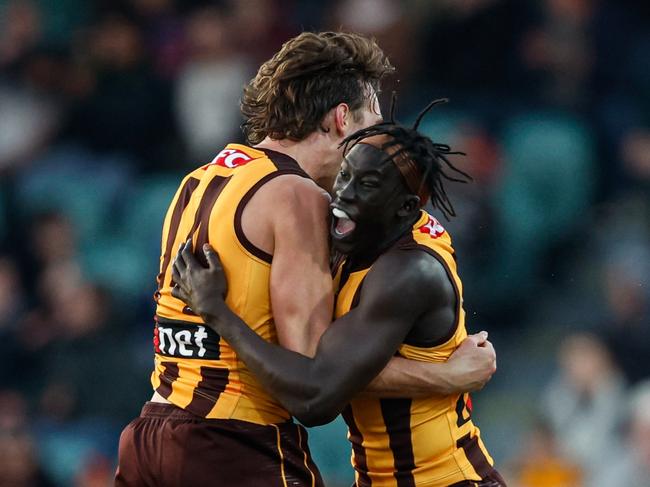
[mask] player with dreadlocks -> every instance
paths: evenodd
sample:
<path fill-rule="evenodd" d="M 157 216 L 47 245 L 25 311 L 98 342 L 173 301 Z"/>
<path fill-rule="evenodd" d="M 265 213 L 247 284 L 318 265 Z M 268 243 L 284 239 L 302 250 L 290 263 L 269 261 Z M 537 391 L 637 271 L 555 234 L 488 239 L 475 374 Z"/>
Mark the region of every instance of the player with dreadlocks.
<path fill-rule="evenodd" d="M 264 387 L 298 419 L 308 426 L 329 422 L 342 412 L 348 426 L 358 487 L 456 486 L 505 486 L 492 461 L 471 418 L 472 406 L 468 393 L 424 398 L 388 397 L 369 397 L 361 392 L 394 355 L 427 362 L 445 362 L 467 335 L 461 283 L 449 234 L 435 218 L 422 209 L 429 197 L 446 218 L 455 214 L 444 188 L 444 180 L 465 181 L 470 177 L 452 165 L 448 157 L 455 154 L 447 145 L 436 143 L 416 130 L 420 121 L 430 108 L 441 101 L 434 101 L 422 112 L 411 129 L 395 122 L 391 108 L 391 120 L 360 130 L 344 140 L 345 155 L 334 189 L 331 230 L 332 247 L 346 256 L 336 272 L 337 291 L 335 319 L 321 338 L 315 355 L 312 359 L 264 341 L 227 308 L 223 299 L 214 298 L 226 294 L 226 279 L 217 256 L 210 246 L 203 248 L 209 267 L 205 269 L 193 254 L 190 243 L 181 250 L 174 265 L 175 295 L 183 300 L 231 345 Z"/>
<path fill-rule="evenodd" d="M 385 136 L 381 149 L 389 153 L 385 160 L 391 159 L 395 162 L 405 178 L 407 184 L 414 194 L 419 195 L 423 206 L 430 196 L 433 206 L 439 209 L 448 221 L 450 216 L 456 216 L 453 207 L 446 193 L 443 183 L 443 178 L 450 181 L 464 183 L 472 179 L 468 174 L 455 167 L 446 156 L 453 155 L 466 155 L 459 151 L 452 151 L 448 145 L 434 142 L 430 138 L 422 136 L 417 130 L 422 119 L 434 106 L 448 102 L 448 99 L 438 99 L 431 102 L 420 112 L 412 128 L 407 128 L 396 124 L 394 116 L 395 110 L 396 97 L 393 93 L 390 114 L 390 122 L 384 122 L 360 130 L 346 138 L 342 143 L 344 147 L 344 153 L 348 153 L 348 147 L 373 136 Z M 459 179 L 446 174 L 443 169 L 443 164 L 463 178 Z M 404 161 L 405 165 L 414 164 L 416 168 L 409 170 L 398 161 Z M 422 174 L 422 178 L 417 178 L 417 171 Z M 413 173 L 413 169 L 418 170 Z"/>

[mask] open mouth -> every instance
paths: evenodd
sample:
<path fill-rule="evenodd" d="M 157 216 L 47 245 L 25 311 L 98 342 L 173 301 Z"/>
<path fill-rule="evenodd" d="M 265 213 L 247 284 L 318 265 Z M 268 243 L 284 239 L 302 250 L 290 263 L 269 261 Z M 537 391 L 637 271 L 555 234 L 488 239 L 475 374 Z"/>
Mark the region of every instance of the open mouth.
<path fill-rule="evenodd" d="M 337 208 L 332 208 L 333 220 L 333 230 L 335 237 L 342 238 L 349 235 L 354 231 L 356 227 L 356 223 L 352 220 L 348 214 L 341 210 Z"/>

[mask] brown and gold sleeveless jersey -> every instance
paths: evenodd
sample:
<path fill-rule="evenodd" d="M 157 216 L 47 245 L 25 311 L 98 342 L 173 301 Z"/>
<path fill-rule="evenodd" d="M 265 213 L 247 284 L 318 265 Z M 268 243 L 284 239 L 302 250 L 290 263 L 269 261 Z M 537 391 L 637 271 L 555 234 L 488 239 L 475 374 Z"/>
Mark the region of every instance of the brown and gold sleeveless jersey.
<path fill-rule="evenodd" d="M 154 389 L 173 404 L 202 417 L 243 420 L 259 424 L 277 423 L 291 418 L 289 413 L 264 391 L 227 343 L 179 300 L 172 296 L 172 261 L 181 243 L 192 237 L 198 259 L 204 259 L 201 249 L 204 243 L 210 243 L 220 256 L 228 282 L 227 305 L 266 341 L 277 342 L 271 308 L 269 285 L 271 256 L 251 244 L 242 232 L 241 218 L 245 205 L 259 188 L 271 179 L 284 174 L 293 174 L 308 177 L 292 158 L 270 150 L 259 150 L 231 143 L 210 163 L 197 169 L 185 177 L 172 201 L 164 221 L 158 282 L 156 320 L 154 334 L 155 368 L 150 379 Z"/>
<path fill-rule="evenodd" d="M 352 463 L 355 469 L 357 487 L 369 487 L 453 486 L 457 483 L 482 479 L 492 471 L 493 462 L 481 440 L 479 430 L 471 421 L 471 402 L 468 394 L 436 398 L 416 399 L 354 399 L 342 414 L 349 428 L 348 437 L 352 445 Z M 446 270 L 456 293 L 456 325 L 450 334 L 441 343 L 426 347 L 402 344 L 398 350 L 399 355 L 409 359 L 431 362 L 445 361 L 453 352 L 467 335 L 465 327 L 465 313 L 462 306 L 462 284 L 457 272 L 455 257 L 449 235 L 435 218 L 422 211 L 410 234 L 396 244 L 398 249 L 424 251 L 440 262 Z M 336 317 L 340 317 L 356 306 L 364 279 L 371 267 L 345 275 L 338 271 L 339 289 L 336 305 Z"/>

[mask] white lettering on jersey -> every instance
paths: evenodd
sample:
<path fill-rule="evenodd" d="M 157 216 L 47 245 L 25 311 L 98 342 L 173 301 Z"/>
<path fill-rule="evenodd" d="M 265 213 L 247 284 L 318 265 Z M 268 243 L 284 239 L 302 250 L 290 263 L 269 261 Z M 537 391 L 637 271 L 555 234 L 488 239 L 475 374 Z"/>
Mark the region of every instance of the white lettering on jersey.
<path fill-rule="evenodd" d="M 191 335 L 190 331 L 186 330 L 182 330 L 175 333 L 175 338 L 178 343 L 179 348 L 179 352 L 182 356 L 187 357 L 192 356 L 192 351 L 187 349 L 186 346 L 191 344 Z"/>
<path fill-rule="evenodd" d="M 242 151 L 234 149 L 223 149 L 212 161 L 203 168 L 205 169 L 212 165 L 217 165 L 229 168 L 235 168 L 249 162 L 254 159 Z"/>
<path fill-rule="evenodd" d="M 201 357 L 205 356 L 206 350 L 203 345 L 203 340 L 208 337 L 208 335 L 205 330 L 204 326 L 198 326 L 198 330 L 195 332 L 194 337 L 196 343 L 199 347 L 198 356 Z"/>
<path fill-rule="evenodd" d="M 174 355 L 177 349 L 180 356 L 187 357 L 204 357 L 207 350 L 202 342 L 209 337 L 204 326 L 198 326 L 196 331 L 193 333 L 189 330 L 185 329 L 174 332 L 172 328 L 159 325 L 157 326 L 159 343 L 156 352 L 168 355 Z"/>

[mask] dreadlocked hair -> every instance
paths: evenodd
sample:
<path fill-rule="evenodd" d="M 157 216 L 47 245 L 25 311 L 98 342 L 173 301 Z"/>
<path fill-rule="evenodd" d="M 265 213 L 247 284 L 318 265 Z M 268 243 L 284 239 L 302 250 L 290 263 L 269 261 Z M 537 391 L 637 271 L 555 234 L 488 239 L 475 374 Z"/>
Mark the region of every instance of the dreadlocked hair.
<path fill-rule="evenodd" d="M 345 138 L 341 143 L 345 154 L 355 145 L 365 139 L 373 136 L 386 135 L 388 140 L 382 145 L 381 150 L 385 152 L 391 148 L 397 148 L 383 160 L 395 162 L 396 157 L 406 157 L 415 163 L 422 177 L 418 193 L 424 188 L 428 189 L 433 206 L 440 210 L 444 217 L 448 220 L 456 215 L 454 208 L 446 192 L 444 180 L 462 183 L 466 183 L 472 180 L 470 175 L 454 166 L 449 160 L 449 156 L 467 154 L 459 151 L 452 151 L 449 145 L 435 142 L 418 131 L 419 124 L 427 113 L 436 105 L 446 103 L 448 99 L 437 99 L 429 103 L 418 115 L 413 127 L 405 127 L 395 121 L 395 114 L 396 96 L 393 92 L 391 103 L 390 120 L 382 122 L 360 130 Z M 422 206 L 427 202 L 422 201 Z"/>

